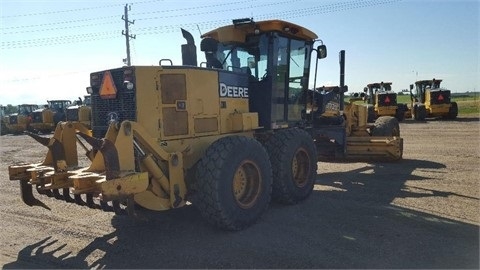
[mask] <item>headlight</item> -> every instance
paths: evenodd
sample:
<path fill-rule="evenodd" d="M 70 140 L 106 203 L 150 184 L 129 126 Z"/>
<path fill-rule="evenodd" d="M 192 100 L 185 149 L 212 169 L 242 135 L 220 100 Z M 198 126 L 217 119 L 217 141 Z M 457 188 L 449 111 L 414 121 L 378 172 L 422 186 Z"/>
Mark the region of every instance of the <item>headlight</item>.
<path fill-rule="evenodd" d="M 128 81 L 124 81 L 124 83 L 125 87 L 129 90 L 132 90 L 134 88 L 134 84 L 132 82 Z"/>

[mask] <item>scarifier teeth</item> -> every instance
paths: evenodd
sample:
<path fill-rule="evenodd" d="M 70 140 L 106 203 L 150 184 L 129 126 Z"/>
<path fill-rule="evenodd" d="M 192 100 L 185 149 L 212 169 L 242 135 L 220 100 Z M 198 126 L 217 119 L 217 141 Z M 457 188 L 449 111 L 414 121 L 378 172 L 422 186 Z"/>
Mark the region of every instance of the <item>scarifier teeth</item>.
<path fill-rule="evenodd" d="M 74 199 L 70 196 L 70 192 L 69 188 L 63 188 L 62 191 L 63 195 L 63 199 L 67 202 L 74 202 Z"/>
<path fill-rule="evenodd" d="M 78 136 L 79 135 L 89 143 L 93 148 L 93 149 L 98 150 L 102 147 L 104 140 L 105 139 L 100 139 L 93 137 L 81 132 L 78 132 Z"/>
<path fill-rule="evenodd" d="M 21 191 L 21 195 L 22 201 L 26 204 L 30 206 L 39 206 L 44 208 L 48 210 L 52 210 L 49 207 L 39 200 L 37 199 L 33 196 L 32 187 L 27 181 L 21 180 L 20 183 Z"/>
<path fill-rule="evenodd" d="M 51 138 L 48 138 L 42 137 L 34 133 L 28 131 L 24 131 L 24 133 L 28 135 L 34 139 L 41 144 L 48 147 L 48 146 L 50 139 Z"/>

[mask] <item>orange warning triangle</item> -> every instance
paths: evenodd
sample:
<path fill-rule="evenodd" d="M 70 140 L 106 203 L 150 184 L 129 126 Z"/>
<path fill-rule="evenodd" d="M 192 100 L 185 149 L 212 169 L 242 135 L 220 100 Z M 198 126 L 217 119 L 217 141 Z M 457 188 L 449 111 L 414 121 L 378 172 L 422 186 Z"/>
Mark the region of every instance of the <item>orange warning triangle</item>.
<path fill-rule="evenodd" d="M 388 96 L 387 96 L 384 101 L 386 103 L 390 103 L 390 100 Z"/>
<path fill-rule="evenodd" d="M 443 101 L 444 100 L 443 95 L 440 94 L 437 99 L 439 101 Z"/>
<path fill-rule="evenodd" d="M 105 71 L 101 87 L 99 93 L 101 98 L 104 99 L 109 99 L 116 98 L 116 96 L 117 90 L 113 81 L 110 71 Z"/>

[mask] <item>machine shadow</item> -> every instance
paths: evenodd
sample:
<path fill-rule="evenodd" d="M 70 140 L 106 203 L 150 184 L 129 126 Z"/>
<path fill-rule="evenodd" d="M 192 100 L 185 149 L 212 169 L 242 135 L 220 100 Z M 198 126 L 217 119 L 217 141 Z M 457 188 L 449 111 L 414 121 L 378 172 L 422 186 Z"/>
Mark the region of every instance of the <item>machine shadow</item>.
<path fill-rule="evenodd" d="M 428 192 L 420 193 L 410 192 L 403 187 L 407 180 L 424 180 L 425 178 L 413 174 L 414 170 L 419 169 L 427 169 L 434 170 L 447 167 L 443 164 L 424 160 L 404 159 L 397 163 L 387 162 L 379 162 L 349 171 L 326 173 L 317 176 L 317 184 L 326 187 L 322 190 L 331 190 L 326 194 L 333 198 L 342 199 L 346 198 L 363 201 L 370 201 L 380 205 L 387 205 L 397 198 L 436 196 L 446 197 L 450 195 L 457 195 L 450 192 L 443 192 L 432 190 Z M 400 165 L 401 170 L 397 169 Z M 326 162 L 321 165 L 326 165 Z"/>
<path fill-rule="evenodd" d="M 434 169 L 445 168 L 443 164 L 427 161 L 406 159 L 398 163 L 379 163 L 350 171 L 318 175 L 316 187 L 309 199 L 296 205 L 287 206 L 273 203 L 258 223 L 242 231 L 230 232 L 218 230 L 205 221 L 192 205 L 164 212 L 138 211 L 144 219 L 136 220 L 126 216 L 115 216 L 112 220 L 114 232 L 98 236 L 76 254 L 69 250 L 68 243 L 50 236 L 19 251 L 17 262 L 4 265 L 4 269 L 23 268 L 39 268 L 37 264 L 30 266 L 24 262 L 43 262 L 50 268 L 106 268 L 115 269 L 180 268 L 184 269 L 201 268 L 331 268 L 466 268 L 479 269 L 479 226 L 450 220 L 419 212 L 391 206 L 390 202 L 396 197 L 447 196 L 452 193 L 432 191 L 428 194 L 418 194 L 406 191 L 402 187 L 407 179 L 420 181 L 425 179 L 412 174 L 415 169 Z M 403 172 L 392 174 L 392 166 L 401 166 Z"/>

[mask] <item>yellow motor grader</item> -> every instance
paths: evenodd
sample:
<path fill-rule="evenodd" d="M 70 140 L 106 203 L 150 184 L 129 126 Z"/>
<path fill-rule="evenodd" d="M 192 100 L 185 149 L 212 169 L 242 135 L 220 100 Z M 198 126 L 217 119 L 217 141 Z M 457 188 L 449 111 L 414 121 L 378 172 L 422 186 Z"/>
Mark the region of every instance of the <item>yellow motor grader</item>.
<path fill-rule="evenodd" d="M 66 110 L 73 103 L 69 100 L 47 100 L 48 105 L 43 108 L 39 108 L 33 112 L 32 117 L 31 127 L 37 132 L 46 133 L 50 133 L 55 130 L 57 124 L 62 121 L 66 121 Z"/>
<path fill-rule="evenodd" d="M 83 101 L 79 96 L 79 99 L 74 103 L 76 104 L 68 107 L 67 106 L 66 113 L 66 120 L 72 122 L 78 122 L 82 124 L 89 129 L 91 129 L 91 96 L 89 95 L 85 95 Z"/>
<path fill-rule="evenodd" d="M 0 125 L 1 123 L 0 130 L 0 135 L 4 135 L 7 134 L 7 130 L 6 123 L 7 120 L 6 115 L 6 107 L 2 105 L 0 105 Z"/>
<path fill-rule="evenodd" d="M 32 104 L 19 104 L 18 107 L 18 112 L 9 115 L 5 117 L 5 123 L 6 129 L 8 133 L 16 134 L 20 134 L 30 129 L 31 128 L 32 116 L 33 112 L 38 108 L 38 105 Z"/>
<path fill-rule="evenodd" d="M 17 164 L 9 166 L 10 180 L 19 180 L 23 201 L 28 205 L 47 206 L 33 196 L 33 187 L 41 194 L 93 208 L 136 215 L 134 204 L 155 211 L 178 208 L 190 203 L 197 208 L 206 220 L 222 229 L 240 230 L 256 222 L 267 208 L 271 199 L 286 204 L 293 204 L 305 200 L 312 192 L 317 173 L 317 160 L 341 158 L 377 158 L 383 160 L 398 160 L 402 158 L 403 142 L 399 135 L 398 121 L 392 117 L 380 118 L 377 124 L 367 124 L 367 110 L 365 106 L 343 103 L 343 96 L 347 88 L 344 84 L 344 50 L 340 54 L 340 85 L 330 91 L 309 90 L 310 66 L 311 56 L 315 59 L 314 82 L 316 81 L 318 60 L 327 57 L 326 47 L 312 31 L 293 23 L 277 20 L 255 22 L 250 19 L 239 19 L 228 25 L 203 34 L 200 48 L 207 61 L 197 64 L 196 48 L 192 34 L 182 29 L 186 44 L 182 45 L 182 65 L 173 65 L 171 60 L 161 60 L 158 66 L 128 66 L 90 73 L 90 86 L 86 88 L 92 98 L 92 133 L 78 122 L 59 122 L 51 139 L 29 134 L 49 149 L 44 161 L 37 164 Z M 85 149 L 92 163 L 86 167 L 78 166 L 78 145 Z"/>
<path fill-rule="evenodd" d="M 451 91 L 440 87 L 442 80 L 433 78 L 432 80 L 420 80 L 415 82 L 415 85 L 410 85 L 411 103 L 411 113 L 415 120 L 423 121 L 427 118 L 440 117 L 447 119 L 455 119 L 458 114 L 458 107 L 457 103 L 451 101 Z M 415 87 L 415 93 L 411 93 L 414 88 Z"/>
<path fill-rule="evenodd" d="M 378 117 L 383 116 L 391 116 L 396 117 L 399 121 L 403 121 L 405 117 L 405 113 L 408 109 L 407 104 L 401 104 L 397 103 L 397 95 L 392 89 L 392 82 L 381 82 L 379 83 L 369 83 L 364 89 L 365 95 L 365 101 L 369 104 L 370 112 L 369 118 L 369 122 L 374 122 Z"/>

